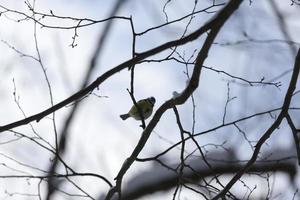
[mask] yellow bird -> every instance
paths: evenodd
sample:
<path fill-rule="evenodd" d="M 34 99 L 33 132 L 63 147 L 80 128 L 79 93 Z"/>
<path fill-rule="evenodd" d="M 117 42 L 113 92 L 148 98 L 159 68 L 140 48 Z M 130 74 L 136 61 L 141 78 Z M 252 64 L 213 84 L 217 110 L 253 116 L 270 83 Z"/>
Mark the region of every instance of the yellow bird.
<path fill-rule="evenodd" d="M 153 112 L 153 108 L 156 101 L 154 97 L 148 97 L 150 98 L 143 99 L 138 101 L 137 104 L 141 111 L 144 118 L 145 119 L 146 119 L 151 116 L 152 112 Z M 134 118 L 136 120 L 141 120 L 141 117 L 137 108 L 134 104 L 129 111 L 128 113 L 120 115 L 121 119 L 124 120 L 125 120 L 130 117 Z"/>

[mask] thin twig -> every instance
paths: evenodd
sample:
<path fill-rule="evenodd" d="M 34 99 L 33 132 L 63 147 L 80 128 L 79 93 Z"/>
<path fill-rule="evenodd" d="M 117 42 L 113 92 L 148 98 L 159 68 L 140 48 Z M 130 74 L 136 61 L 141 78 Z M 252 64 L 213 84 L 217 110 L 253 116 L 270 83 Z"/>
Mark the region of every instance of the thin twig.
<path fill-rule="evenodd" d="M 170 99 L 164 103 L 160 106 L 147 126 L 144 130 L 138 143 L 130 156 L 126 159 L 118 173 L 117 177 L 115 178 L 116 182 L 116 187 L 109 191 L 106 199 L 110 199 L 116 191 L 121 192 L 122 181 L 124 176 L 128 170 L 134 162 L 139 154 L 142 150 L 146 143 L 152 131 L 157 124 L 164 112 L 174 107 L 174 105 L 179 105 L 185 103 L 190 96 L 197 88 L 199 84 L 199 79 L 202 67 L 203 64 L 208 54 L 210 48 L 213 42 L 219 31 L 223 25 L 228 19 L 234 11 L 238 8 L 242 1 L 240 0 L 232 0 L 225 6 L 223 10 L 219 12 L 217 16 L 211 21 L 206 24 L 207 28 L 211 30 L 208 35 L 197 57 L 194 69 L 189 83 L 185 89 L 178 97 Z M 182 38 L 181 41 L 188 37 L 188 36 Z M 120 193 L 119 194 L 119 199 L 121 199 Z"/>
<path fill-rule="evenodd" d="M 278 117 L 275 121 L 259 140 L 256 145 L 253 153 L 251 158 L 244 167 L 235 174 L 235 175 L 221 192 L 213 198 L 213 200 L 217 200 L 224 197 L 230 189 L 241 177 L 244 173 L 246 173 L 249 168 L 254 164 L 258 157 L 259 151 L 260 153 L 261 148 L 266 141 L 279 126 L 284 118 L 287 116 L 290 104 L 296 85 L 297 82 L 300 69 L 300 48 L 296 57 L 293 72 L 289 86 L 288 90 L 287 90 L 282 108 L 282 109 Z"/>

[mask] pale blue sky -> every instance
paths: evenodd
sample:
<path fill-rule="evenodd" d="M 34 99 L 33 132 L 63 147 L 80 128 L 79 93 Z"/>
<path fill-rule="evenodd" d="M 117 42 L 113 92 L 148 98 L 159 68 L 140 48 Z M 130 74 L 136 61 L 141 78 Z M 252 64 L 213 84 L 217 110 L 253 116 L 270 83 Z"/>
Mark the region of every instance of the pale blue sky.
<path fill-rule="evenodd" d="M 101 98 L 91 95 L 83 101 L 79 112 L 73 123 L 69 140 L 68 153 L 65 158 L 78 171 L 91 171 L 104 175 L 112 181 L 124 161 L 133 150 L 141 134 L 139 123 L 133 120 L 121 121 L 119 114 L 126 112 L 132 104 L 126 89 L 130 87 L 130 72 L 124 70 L 103 83 L 94 93 L 110 97 Z M 40 51 L 53 91 L 54 102 L 57 103 L 77 91 L 102 28 L 104 24 L 97 24 L 89 27 L 78 29 L 77 48 L 69 47 L 75 30 L 59 30 L 44 28 L 37 30 Z M 1 125 L 23 118 L 13 98 L 14 79 L 21 106 L 28 117 L 49 107 L 50 103 L 46 84 L 40 66 L 30 58 L 21 57 L 5 44 L 1 43 L 0 74 L 3 74 L 0 81 Z M 281 43 L 268 44 L 254 43 L 243 43 L 238 45 L 226 46 L 214 45 L 210 52 L 205 65 L 251 80 L 270 79 L 293 66 L 294 61 L 288 45 Z M 233 42 L 248 39 L 243 35 L 244 31 L 252 38 L 261 40 L 284 39 L 268 3 L 256 0 L 250 5 L 246 1 L 225 26 L 215 41 L 219 43 Z M 185 66 L 172 61 L 156 63 L 144 63 L 136 66 L 136 79 L 135 94 L 138 99 L 155 96 L 157 101 L 154 111 L 165 101 L 171 97 L 174 91 L 181 92 L 186 85 Z M 227 82 L 233 79 L 203 68 L 199 89 L 194 94 L 196 102 L 196 133 L 219 125 L 222 121 L 227 92 Z M 253 113 L 280 106 L 288 84 L 290 73 L 280 79 L 282 85 L 279 90 L 273 86 L 255 87 L 245 87 L 239 82 L 230 84 L 230 95 L 238 97 L 229 104 L 226 121 L 231 121 Z M 109 69 L 131 58 L 132 37 L 129 21 L 119 20 L 114 24 L 110 35 L 91 81 Z M 36 0 L 36 10 L 47 13 L 52 10 L 54 14 L 82 18 L 101 19 L 107 17 L 112 1 L 98 1 Z M 132 16 L 136 31 L 139 32 L 153 26 L 159 25 L 165 21 L 162 7 L 165 1 L 129 1 L 117 15 Z M 36 56 L 33 34 L 33 24 L 30 20 L 18 23 L 0 16 L 0 39 L 26 54 Z M 160 121 L 141 155 L 145 156 L 154 155 L 180 140 L 178 129 L 174 124 L 175 118 L 172 111 L 167 111 Z M 23 162 L 46 169 L 49 164 L 49 153 L 27 141 L 21 140 L 15 143 L 0 146 L 0 151 Z M 239 150 L 242 159 L 248 159 L 251 151 L 246 142 L 235 145 L 244 138 L 233 127 L 199 137 L 199 143 L 203 145 L 210 143 L 220 144 L 228 140 L 226 147 Z M 184 30 L 187 20 L 156 31 L 152 31 L 137 39 L 137 52 L 147 50 L 167 41 L 178 38 Z M 278 1 L 285 18 L 289 32 L 294 42 L 300 42 L 300 38 L 299 7 Z M 248 121 L 239 125 L 248 133 L 251 139 L 256 140 L 265 130 L 272 121 L 268 115 L 258 120 Z M 173 1 L 166 8 L 170 20 L 183 16 L 192 10 L 193 1 Z M 39 123 L 32 123 L 38 132 L 53 144 L 54 135 L 50 120 L 46 118 Z M 282 127 L 281 132 L 269 140 L 269 146 L 290 147 L 291 133 L 282 134 L 287 127 Z M 192 110 L 190 99 L 188 104 L 178 107 L 185 127 L 190 130 L 192 122 L 191 114 Z M 2 0 L 0 4 L 9 8 L 28 12 L 23 0 Z M 195 49 L 200 49 L 204 36 L 199 41 L 177 49 L 181 54 L 185 53 L 187 59 Z M 7 188 L 10 192 L 21 187 L 25 181 L 10 180 L 6 182 L 0 181 L 0 188 Z M 193 31 L 213 15 L 198 14 L 193 21 L 187 33 Z M 60 129 L 69 107 L 60 110 L 56 113 L 58 130 Z M 96 197 L 102 184 L 98 182 L 86 190 Z M 126 177 L 125 182 L 129 180 L 131 175 L 147 167 L 146 163 L 142 168 L 134 166 Z M 179 150 L 175 150 L 170 153 L 170 159 L 179 160 Z M 56 20 L 48 22 L 64 26 L 73 23 Z M 32 136 L 30 128 L 26 126 L 17 129 Z M 7 132 L 0 136 L 6 141 L 14 136 Z M 11 161 L 10 166 L 29 171 Z M 35 186 L 29 186 L 22 192 L 31 192 Z M 0 156 L 0 162 L 8 162 L 6 158 Z M 152 58 L 162 58 L 165 52 Z M 162 194 L 154 199 L 166 199 Z M 83 180 L 82 187 L 91 180 Z M 0 198 L 8 196 L 0 191 Z M 188 146 L 186 150 L 192 150 L 196 147 Z M 199 3 L 198 9 L 204 7 Z M 190 72 L 193 66 L 189 66 Z"/>

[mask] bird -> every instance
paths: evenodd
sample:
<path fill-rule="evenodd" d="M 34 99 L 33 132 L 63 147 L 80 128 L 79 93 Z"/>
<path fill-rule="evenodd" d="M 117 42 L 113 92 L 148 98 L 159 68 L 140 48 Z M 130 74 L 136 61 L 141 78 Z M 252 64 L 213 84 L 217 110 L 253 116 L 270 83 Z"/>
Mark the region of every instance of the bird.
<path fill-rule="evenodd" d="M 141 111 L 144 119 L 146 119 L 151 116 L 152 112 L 153 112 L 153 108 L 156 101 L 157 100 L 153 97 L 149 97 L 149 98 L 139 100 L 137 103 L 137 104 Z M 123 120 L 125 120 L 129 118 L 130 117 L 134 118 L 136 120 L 140 120 L 142 119 L 140 114 L 136 106 L 134 104 L 129 111 L 125 114 L 121 114 L 120 117 Z"/>

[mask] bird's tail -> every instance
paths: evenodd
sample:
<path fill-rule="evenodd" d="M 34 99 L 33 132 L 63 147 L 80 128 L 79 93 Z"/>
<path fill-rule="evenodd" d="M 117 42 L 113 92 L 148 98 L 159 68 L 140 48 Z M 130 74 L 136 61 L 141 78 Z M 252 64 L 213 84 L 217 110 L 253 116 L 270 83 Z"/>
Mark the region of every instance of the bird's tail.
<path fill-rule="evenodd" d="M 131 116 L 128 114 L 123 114 L 119 116 L 121 117 L 120 118 L 123 120 L 125 120 Z"/>

